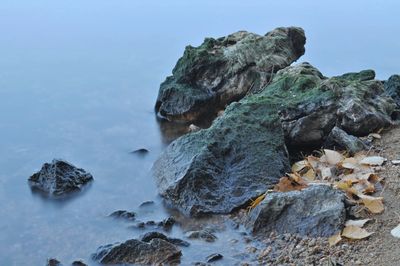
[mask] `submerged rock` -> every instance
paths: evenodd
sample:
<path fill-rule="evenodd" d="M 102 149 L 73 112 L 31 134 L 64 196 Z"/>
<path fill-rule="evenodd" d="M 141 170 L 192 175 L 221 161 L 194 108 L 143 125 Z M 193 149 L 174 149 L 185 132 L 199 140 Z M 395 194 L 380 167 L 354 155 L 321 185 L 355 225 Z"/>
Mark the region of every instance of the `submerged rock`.
<path fill-rule="evenodd" d="M 61 262 L 54 258 L 51 258 L 47 260 L 47 262 L 46 266 L 62 266 Z"/>
<path fill-rule="evenodd" d="M 332 146 L 338 149 L 342 149 L 346 150 L 352 155 L 367 148 L 367 145 L 362 141 L 358 138 L 352 135 L 348 134 L 343 130 L 335 126 L 332 130 L 327 139 L 325 143 L 327 143 L 324 145 L 328 147 Z"/>
<path fill-rule="evenodd" d="M 291 27 L 285 28 L 281 27 L 274 30 L 263 36 L 243 31 L 237 32 L 219 39 L 208 38 L 198 47 L 187 46 L 183 55 L 178 61 L 173 70 L 173 75 L 169 77 L 161 84 L 156 104 L 156 110 L 161 116 L 171 120 L 193 121 L 208 114 L 214 114 L 226 105 L 243 97 L 251 90 L 256 91 L 264 87 L 271 78 L 271 74 L 289 65 L 305 53 L 305 37 L 304 32 L 301 28 Z"/>
<path fill-rule="evenodd" d="M 100 247 L 96 253 L 91 257 L 102 264 L 137 264 L 156 265 L 165 263 L 170 264 L 178 263 L 181 256 L 181 251 L 174 245 L 166 241 L 159 238 L 153 238 L 149 243 L 141 241 L 135 239 L 129 240 L 121 244 L 111 245 Z"/>
<path fill-rule="evenodd" d="M 163 234 L 159 232 L 153 231 L 155 232 L 149 232 L 142 236 L 141 241 L 145 242 L 149 242 L 153 239 L 158 238 L 164 240 L 173 244 L 179 246 L 187 247 L 190 246 L 190 243 L 181 239 L 175 238 L 170 238 Z"/>
<path fill-rule="evenodd" d="M 255 234 L 273 231 L 280 233 L 292 233 L 302 235 L 315 236 L 313 237 L 322 236 L 327 237 L 333 235 L 341 230 L 345 221 L 345 207 L 344 203 L 345 197 L 343 193 L 326 185 L 314 185 L 299 191 L 283 192 L 268 194 L 264 200 L 251 212 L 246 226 Z"/>
<path fill-rule="evenodd" d="M 121 218 L 129 220 L 135 220 L 136 214 L 135 212 L 131 212 L 124 210 L 119 210 L 110 214 L 109 217 L 117 218 Z"/>
<path fill-rule="evenodd" d="M 213 253 L 215 254 L 212 254 L 208 256 L 207 257 L 206 259 L 208 263 L 214 262 L 222 259 L 223 257 L 224 256 L 218 253 Z"/>
<path fill-rule="evenodd" d="M 38 190 L 45 193 L 56 196 L 60 196 L 68 193 L 81 190 L 84 185 L 93 180 L 93 178 L 91 174 L 80 168 L 78 168 L 67 162 L 62 160 L 58 160 L 54 159 L 51 163 L 45 163 L 42 167 L 40 171 L 34 174 L 30 177 L 28 181 L 30 185 L 33 190 Z"/>
<path fill-rule="evenodd" d="M 214 233 L 211 230 L 205 229 L 197 231 L 190 231 L 185 233 L 186 237 L 190 239 L 198 239 L 203 240 L 207 242 L 214 242 L 218 239 L 217 238 Z"/>

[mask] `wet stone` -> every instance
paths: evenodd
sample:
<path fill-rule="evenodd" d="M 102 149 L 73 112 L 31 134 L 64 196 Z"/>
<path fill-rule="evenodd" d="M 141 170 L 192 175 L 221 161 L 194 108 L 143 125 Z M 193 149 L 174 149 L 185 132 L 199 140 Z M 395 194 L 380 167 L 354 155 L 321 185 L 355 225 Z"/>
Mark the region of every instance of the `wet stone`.
<path fill-rule="evenodd" d="M 65 195 L 69 193 L 78 191 L 82 189 L 84 185 L 94 180 L 91 174 L 80 168 L 78 168 L 71 164 L 63 160 L 54 159 L 51 163 L 45 163 L 42 167 L 40 171 L 32 175 L 28 180 L 30 186 L 32 190 L 41 192 L 49 195 L 56 196 L 61 196 Z"/>
<path fill-rule="evenodd" d="M 214 253 L 216 254 L 212 254 L 208 256 L 207 256 L 206 260 L 208 260 L 206 261 L 210 263 L 212 262 L 216 262 L 214 261 L 221 260 L 223 257 L 224 256 L 218 253 Z"/>
<path fill-rule="evenodd" d="M 136 213 L 127 211 L 125 210 L 117 210 L 109 215 L 109 217 L 125 219 L 130 220 L 135 220 Z"/>

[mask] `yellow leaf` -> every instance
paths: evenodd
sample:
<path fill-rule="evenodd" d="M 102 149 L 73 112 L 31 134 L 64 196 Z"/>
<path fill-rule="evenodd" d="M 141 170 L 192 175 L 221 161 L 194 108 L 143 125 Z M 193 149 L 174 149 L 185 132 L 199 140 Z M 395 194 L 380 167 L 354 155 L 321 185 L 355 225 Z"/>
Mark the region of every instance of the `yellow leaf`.
<path fill-rule="evenodd" d="M 304 178 L 310 181 L 316 180 L 315 179 L 316 175 L 314 170 L 311 168 L 303 175 L 303 179 Z"/>
<path fill-rule="evenodd" d="M 326 162 L 332 165 L 336 165 L 343 161 L 344 160 L 344 156 L 341 154 L 339 152 L 327 149 L 324 149 L 325 158 Z"/>
<path fill-rule="evenodd" d="M 346 226 L 343 230 L 342 235 L 343 236 L 350 239 L 361 239 L 366 238 L 373 234 L 372 232 L 369 232 L 364 229 L 357 226 L 352 225 L 348 225 L 350 226 Z"/>
<path fill-rule="evenodd" d="M 302 160 L 297 162 L 292 165 L 292 171 L 295 172 L 299 172 L 305 168 L 305 167 L 309 166 L 309 164 L 307 160 Z"/>
<path fill-rule="evenodd" d="M 383 198 L 381 197 L 375 197 L 359 194 L 356 196 L 360 197 L 361 201 L 370 212 L 376 214 L 381 213 L 384 211 Z"/>
<path fill-rule="evenodd" d="M 328 238 L 330 239 L 328 239 L 329 245 L 330 247 L 334 246 L 342 240 L 341 234 L 339 231 L 339 233 Z"/>

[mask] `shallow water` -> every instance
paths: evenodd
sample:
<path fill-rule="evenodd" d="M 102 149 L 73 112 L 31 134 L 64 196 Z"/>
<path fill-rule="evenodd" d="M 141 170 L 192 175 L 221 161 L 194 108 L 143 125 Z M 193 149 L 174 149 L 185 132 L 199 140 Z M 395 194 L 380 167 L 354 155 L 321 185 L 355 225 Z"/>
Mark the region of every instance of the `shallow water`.
<path fill-rule="evenodd" d="M 218 37 L 243 29 L 263 34 L 277 26 L 298 25 L 305 29 L 307 37 L 306 55 L 299 61 L 308 61 L 318 67 L 327 76 L 369 68 L 375 69 L 379 78 L 386 79 L 390 74 L 399 73 L 400 22 L 397 15 L 400 5 L 397 1 L 305 1 L 253 1 L 249 3 L 234 0 L 172 1 L 118 1 L 92 0 L 84 1 L 2 0 L 0 4 L 0 130 L 0 265 L 43 265 L 48 257 L 55 257 L 67 264 L 80 257 L 91 264 L 89 256 L 101 245 L 137 237 L 142 231 L 129 229 L 129 224 L 106 218 L 108 214 L 119 209 L 138 211 L 139 203 L 148 200 L 157 201 L 151 212 L 140 213 L 141 220 L 161 220 L 168 215 L 159 198 L 149 171 L 154 161 L 171 138 L 162 134 L 154 116 L 153 109 L 159 85 L 170 72 L 187 44 L 199 45 L 205 36 Z M 27 184 L 28 177 L 53 158 L 63 158 L 92 173 L 95 180 L 89 188 L 72 199 L 60 202 L 47 199 L 31 192 Z M 220 264 L 232 264 L 238 251 L 226 244 L 239 233 L 228 228 L 213 245 L 195 241 L 190 248 L 184 249 L 183 264 L 200 260 L 217 250 L 226 256 Z M 129 152 L 141 148 L 151 150 L 147 156 L 139 157 Z M 182 229 L 175 227 L 170 234 L 181 237 Z"/>

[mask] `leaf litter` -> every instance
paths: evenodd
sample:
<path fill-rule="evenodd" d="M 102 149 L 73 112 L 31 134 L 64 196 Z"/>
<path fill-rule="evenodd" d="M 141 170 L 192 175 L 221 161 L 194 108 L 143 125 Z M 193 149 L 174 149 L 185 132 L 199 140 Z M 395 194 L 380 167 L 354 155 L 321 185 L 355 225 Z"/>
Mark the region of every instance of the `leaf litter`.
<path fill-rule="evenodd" d="M 324 184 L 331 185 L 335 188 L 344 191 L 349 201 L 362 206 L 372 214 L 378 214 L 384 211 L 383 197 L 373 197 L 383 180 L 376 172 L 380 170 L 379 167 L 385 163 L 388 159 L 378 156 L 368 156 L 366 152 L 360 152 L 351 157 L 344 153 L 328 149 L 323 149 L 320 157 L 314 156 L 308 156 L 302 160 L 293 164 L 291 168 L 292 172 L 281 178 L 274 188 L 273 192 L 285 192 L 304 189 L 310 185 L 317 184 Z M 367 238 L 374 233 L 361 228 L 371 219 L 365 219 L 361 220 L 351 220 L 347 221 L 342 231 L 331 237 L 328 240 L 330 246 L 336 245 L 344 238 L 355 240 Z M 265 194 L 255 200 L 250 206 L 250 210 L 254 208 L 265 198 Z M 400 238 L 400 225 L 393 230 Z"/>

